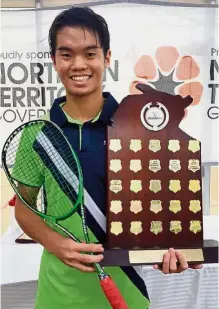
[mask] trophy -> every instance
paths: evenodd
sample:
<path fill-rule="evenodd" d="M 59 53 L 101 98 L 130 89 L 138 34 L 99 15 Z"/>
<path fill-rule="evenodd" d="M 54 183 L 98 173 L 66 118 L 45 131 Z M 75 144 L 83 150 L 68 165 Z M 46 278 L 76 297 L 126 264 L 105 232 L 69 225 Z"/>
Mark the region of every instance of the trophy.
<path fill-rule="evenodd" d="M 189 96 L 183 98 L 179 96 L 157 91 L 146 85 L 138 84 L 137 88 L 143 92 L 139 95 L 129 95 L 123 99 L 112 119 L 112 125 L 108 126 L 107 137 L 107 230 L 103 266 L 117 266 L 140 265 L 158 263 L 162 263 L 163 255 L 171 247 L 180 250 L 184 255 L 189 263 L 204 263 L 217 262 L 218 256 L 218 246 L 216 241 L 211 240 L 203 241 L 202 192 L 201 159 L 201 143 L 180 129 L 179 125 L 184 116 L 184 111 L 191 103 L 193 99 Z"/>

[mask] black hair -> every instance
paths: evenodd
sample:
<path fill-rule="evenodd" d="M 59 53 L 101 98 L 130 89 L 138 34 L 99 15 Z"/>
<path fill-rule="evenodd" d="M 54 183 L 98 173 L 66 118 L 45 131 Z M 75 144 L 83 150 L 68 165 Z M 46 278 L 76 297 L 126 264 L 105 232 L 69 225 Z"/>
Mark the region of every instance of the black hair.
<path fill-rule="evenodd" d="M 100 44 L 100 46 L 103 50 L 105 57 L 110 47 L 110 37 L 107 23 L 103 17 L 97 14 L 91 9 L 87 7 L 72 7 L 66 10 L 65 10 L 58 15 L 54 20 L 50 28 L 49 33 L 49 41 L 50 53 L 52 57 L 55 57 L 56 47 L 56 39 L 58 31 L 65 27 L 72 27 L 76 26 L 80 27 L 84 30 L 85 29 L 92 30 L 98 37 Z"/>

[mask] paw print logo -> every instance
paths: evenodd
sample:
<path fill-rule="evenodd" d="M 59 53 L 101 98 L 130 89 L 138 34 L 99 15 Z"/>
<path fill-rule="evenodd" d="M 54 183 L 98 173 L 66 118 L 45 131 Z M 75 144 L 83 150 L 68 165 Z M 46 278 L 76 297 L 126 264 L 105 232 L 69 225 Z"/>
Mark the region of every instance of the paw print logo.
<path fill-rule="evenodd" d="M 183 98 L 189 95 L 194 99 L 190 106 L 199 104 L 203 91 L 203 87 L 201 83 L 197 79 L 200 73 L 200 69 L 198 65 L 192 56 L 180 56 L 176 48 L 171 46 L 162 46 L 157 49 L 155 55 L 154 59 L 149 55 L 144 55 L 139 58 L 134 68 L 135 74 L 137 78 L 131 83 L 130 90 L 130 94 L 142 94 L 142 92 L 135 87 L 139 83 L 148 85 L 159 91 L 162 91 L 171 94 L 175 95 L 180 94 Z"/>

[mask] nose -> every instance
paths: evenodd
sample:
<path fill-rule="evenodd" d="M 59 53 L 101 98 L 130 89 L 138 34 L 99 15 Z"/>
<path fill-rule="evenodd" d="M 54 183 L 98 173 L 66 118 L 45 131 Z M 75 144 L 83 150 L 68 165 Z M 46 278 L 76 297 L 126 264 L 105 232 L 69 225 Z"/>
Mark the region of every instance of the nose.
<path fill-rule="evenodd" d="M 71 69 L 75 71 L 78 70 L 85 70 L 87 67 L 86 59 L 84 59 L 84 57 L 77 55 L 79 56 L 75 56 L 72 61 L 71 68 Z"/>

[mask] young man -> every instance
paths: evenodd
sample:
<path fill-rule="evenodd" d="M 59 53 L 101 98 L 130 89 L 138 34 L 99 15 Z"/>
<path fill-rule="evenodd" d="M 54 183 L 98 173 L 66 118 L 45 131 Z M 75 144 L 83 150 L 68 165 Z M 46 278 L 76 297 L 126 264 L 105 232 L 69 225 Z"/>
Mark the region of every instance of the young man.
<path fill-rule="evenodd" d="M 19 199 L 16 204 L 16 218 L 24 232 L 31 237 L 45 248 L 42 256 L 35 309 L 107 309 L 111 308 L 102 291 L 92 265 L 93 262 L 100 262 L 103 258 L 103 250 L 105 218 L 105 198 L 106 194 L 105 181 L 106 174 L 105 167 L 105 140 L 106 128 L 119 105 L 110 93 L 102 93 L 102 80 L 104 71 L 110 64 L 111 51 L 109 34 L 107 24 L 103 18 L 87 8 L 77 8 L 73 7 L 63 12 L 55 18 L 49 33 L 49 40 L 51 55 L 55 68 L 66 90 L 66 96 L 55 100 L 50 112 L 46 117 L 61 127 L 79 158 L 82 168 L 84 180 L 84 186 L 90 195 L 96 210 L 92 211 L 91 206 L 86 209 L 87 220 L 91 235 L 92 244 L 76 243 L 53 230 L 40 218 L 24 206 Z M 147 309 L 149 305 L 148 297 L 140 267 L 114 267 L 105 269 L 112 277 L 123 295 L 130 309 Z M 166 273 L 182 271 L 189 267 L 186 261 L 180 253 L 171 249 L 164 256 L 162 271 Z M 84 240 L 81 219 L 77 213 L 62 224 L 80 239 Z M 96 255 L 88 255 L 93 251 Z M 98 213 L 100 219 L 96 218 Z M 155 264 L 154 268 L 159 268 Z M 95 243 L 97 240 L 100 244 Z"/>

